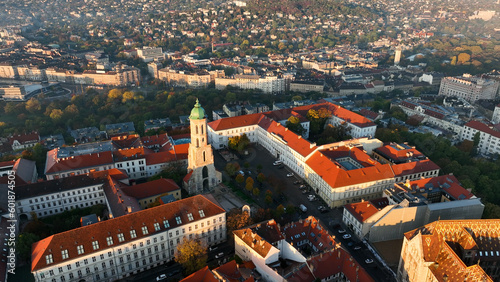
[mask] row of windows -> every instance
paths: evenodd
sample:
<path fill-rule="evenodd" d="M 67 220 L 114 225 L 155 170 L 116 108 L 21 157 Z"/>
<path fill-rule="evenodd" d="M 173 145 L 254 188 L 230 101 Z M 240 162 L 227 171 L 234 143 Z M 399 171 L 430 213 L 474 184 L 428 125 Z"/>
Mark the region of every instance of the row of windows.
<path fill-rule="evenodd" d="M 84 193 L 93 192 L 91 191 L 96 191 L 99 189 L 96 187 L 92 187 L 94 188 L 89 188 L 79 189 L 76 191 L 69 192 L 65 193 L 61 193 L 61 196 L 64 197 L 74 195 L 72 196 Z M 55 194 L 57 195 L 45 196 L 45 200 L 43 196 L 39 198 L 31 199 L 29 201 L 30 204 L 39 202 L 40 201 L 41 202 L 48 201 L 52 199 L 53 200 L 57 198 L 59 198 L 59 194 Z M 81 201 L 81 196 L 80 199 Z"/>

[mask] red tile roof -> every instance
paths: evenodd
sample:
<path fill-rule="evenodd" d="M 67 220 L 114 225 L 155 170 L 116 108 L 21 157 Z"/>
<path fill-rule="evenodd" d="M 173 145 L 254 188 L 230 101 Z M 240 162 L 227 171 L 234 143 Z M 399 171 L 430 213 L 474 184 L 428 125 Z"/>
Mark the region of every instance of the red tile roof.
<path fill-rule="evenodd" d="M 287 224 L 281 230 L 285 237 L 286 241 L 292 245 L 296 245 L 298 242 L 307 241 L 316 248 L 319 252 L 335 247 L 334 237 L 331 236 L 328 231 L 325 227 L 321 225 L 319 221 L 313 216 L 309 216 L 308 218 Z"/>
<path fill-rule="evenodd" d="M 416 187 L 422 188 L 427 186 L 425 185 L 431 184 L 435 187 L 440 187 L 441 185 L 443 191 L 447 193 L 451 196 L 456 200 L 460 200 L 469 199 L 475 196 L 466 189 L 460 185 L 460 183 L 456 177 L 452 175 L 443 175 L 437 177 L 421 179 L 409 182 L 410 187 L 413 189 L 419 189 Z"/>
<path fill-rule="evenodd" d="M 217 131 L 229 129 L 241 127 L 253 125 L 256 125 L 262 117 L 262 113 L 255 113 L 257 114 L 243 115 L 239 116 L 220 119 L 213 121 L 207 124 L 215 131 Z"/>
<path fill-rule="evenodd" d="M 40 140 L 40 137 L 38 133 L 39 132 L 32 132 L 27 134 L 13 135 L 9 137 L 8 138 L 11 146 L 16 139 L 20 144 L 32 143 L 41 141 Z"/>
<path fill-rule="evenodd" d="M 8 161 L 0 162 L 0 168 L 5 167 L 15 166 L 13 165 L 17 162 L 14 160 L 10 161 Z"/>
<path fill-rule="evenodd" d="M 182 282 L 217 282 L 219 281 L 206 265 L 205 267 L 199 270 L 185 278 L 179 281 Z"/>
<path fill-rule="evenodd" d="M 67 261 L 83 256 L 87 256 L 93 252 L 92 241 L 97 240 L 102 249 L 107 247 L 106 238 L 110 236 L 113 238 L 114 246 L 123 245 L 142 238 L 150 236 L 155 233 L 164 231 L 191 222 L 197 221 L 202 219 L 198 210 L 203 210 L 206 218 L 217 215 L 225 216 L 225 210 L 202 195 L 197 195 L 192 197 L 140 211 L 126 215 L 56 234 L 50 236 L 33 244 L 32 249 L 32 254 L 31 271 L 37 271 L 52 265 L 66 261 L 62 257 L 61 250 L 68 250 L 69 257 Z M 53 258 L 53 264 L 47 266 L 45 258 L 47 254 L 52 254 Z M 78 245 L 83 245 L 85 253 L 78 255 L 77 250 Z M 119 233 L 123 233 L 125 241 L 119 243 L 118 236 Z M 143 226 L 147 227 L 149 234 L 145 235 L 141 231 Z M 155 231 L 154 223 L 160 223 L 160 231 Z M 130 230 L 135 230 L 137 237 L 131 238 Z M 168 220 L 170 227 L 166 229 L 163 223 L 164 220 Z M 176 217 L 180 217 L 183 224 L 177 224 Z M 195 220 L 189 221 L 188 216 L 190 212 Z"/>
<path fill-rule="evenodd" d="M 294 108 L 294 111 L 306 117 L 308 111 L 311 109 L 318 110 L 322 108 L 325 108 L 332 112 L 332 115 L 344 120 L 345 121 L 362 128 L 365 127 L 376 126 L 376 124 L 364 117 L 360 115 L 337 105 L 327 102 L 326 103 L 314 104 L 312 105 L 302 106 Z"/>
<path fill-rule="evenodd" d="M 162 178 L 148 182 L 123 188 L 121 190 L 126 194 L 137 199 L 142 199 L 155 196 L 159 196 L 173 191 L 180 190 L 180 187 L 171 179 L 166 179 Z"/>
<path fill-rule="evenodd" d="M 376 119 L 378 116 L 378 114 L 370 110 L 366 109 L 361 109 L 360 112 L 360 114 L 369 119 L 372 120 Z"/>
<path fill-rule="evenodd" d="M 251 229 L 249 228 L 244 228 L 246 229 L 242 229 L 233 231 L 233 234 L 239 238 L 250 248 L 251 248 L 258 254 L 263 258 L 265 258 L 269 252 L 273 247 L 272 245 L 256 233 Z"/>
<path fill-rule="evenodd" d="M 145 158 L 145 154 L 151 153 L 153 152 L 149 149 L 142 147 L 138 147 L 140 148 L 122 149 L 121 149 L 117 151 L 113 151 L 113 157 L 115 162 L 127 161 L 132 160 L 138 159 Z"/>
<path fill-rule="evenodd" d="M 327 150 L 317 151 L 307 159 L 306 164 L 327 183 L 333 188 L 348 186 L 368 182 L 386 179 L 393 178 L 394 174 L 388 164 L 382 164 L 372 159 L 365 153 L 358 148 L 355 147 L 350 149 L 344 146 L 336 149 L 332 148 Z M 349 152 L 351 158 L 358 162 L 363 168 L 348 170 L 344 169 L 335 159 L 341 157 L 345 157 L 349 156 Z"/>
<path fill-rule="evenodd" d="M 45 173 L 48 174 L 57 173 L 63 171 L 97 167 L 105 165 L 109 165 L 114 163 L 113 161 L 112 152 L 109 151 L 105 152 L 76 156 L 58 159 L 57 156 L 57 149 L 47 152 L 46 169 Z"/>
<path fill-rule="evenodd" d="M 478 130 L 491 135 L 495 137 L 500 138 L 500 132 L 495 130 L 484 123 L 477 121 L 471 121 L 467 123 L 466 122 L 465 126 Z"/>
<path fill-rule="evenodd" d="M 392 162 L 399 163 L 418 158 L 425 158 L 425 156 L 419 151 L 414 148 L 416 147 L 411 147 L 405 144 L 399 144 L 390 142 L 383 146 L 376 149 L 375 148 L 375 152 Z"/>
<path fill-rule="evenodd" d="M 307 262 L 313 271 L 315 277 L 322 280 L 338 273 L 343 273 L 349 281 L 360 281 L 367 282 L 374 281 L 372 277 L 365 270 L 348 252 L 341 248 L 337 248 L 316 256 L 311 257 Z"/>
<path fill-rule="evenodd" d="M 344 208 L 354 216 L 358 221 L 363 223 L 364 222 L 379 211 L 371 202 L 367 201 L 363 201 L 363 202 L 354 203 L 345 205 Z"/>
<path fill-rule="evenodd" d="M 440 169 L 440 167 L 430 160 L 426 159 L 427 160 L 423 160 L 414 162 L 404 163 L 392 165 L 392 168 L 394 172 L 395 177 L 399 177 L 412 174 L 421 173 L 429 171 L 438 170 Z"/>
<path fill-rule="evenodd" d="M 265 118 L 260 121 L 259 125 L 268 132 L 272 135 L 281 140 L 285 142 L 287 146 L 294 150 L 301 155 L 305 157 L 312 153 L 317 147 L 316 147 L 315 143 L 311 143 L 305 139 L 301 136 L 293 132 L 286 127 L 275 121 L 268 118 Z"/>
<path fill-rule="evenodd" d="M 437 281 L 445 281 L 445 276 L 450 281 L 494 281 L 491 277 L 487 275 L 480 265 L 479 261 L 500 261 L 496 253 L 500 248 L 500 219 L 478 219 L 474 220 L 439 220 L 405 233 L 406 240 L 422 240 L 418 245 L 422 247 L 423 260 L 429 264 L 429 268 L 435 277 Z M 473 254 L 472 260 L 468 267 L 462 260 L 458 254 L 463 252 L 463 250 L 471 250 Z"/>
<path fill-rule="evenodd" d="M 112 137 L 111 140 L 113 144 L 117 149 L 121 149 L 136 148 L 142 146 L 141 139 L 138 134 L 132 134 L 130 135 L 123 135 Z"/>
<path fill-rule="evenodd" d="M 155 146 L 159 147 L 163 147 L 169 145 L 170 148 L 170 146 L 169 142 L 170 142 L 168 135 L 166 133 L 164 134 L 155 135 L 151 136 L 147 136 L 141 137 L 141 141 L 144 146 L 148 148 Z"/>
<path fill-rule="evenodd" d="M 242 276 L 239 270 L 239 268 L 235 260 L 232 260 L 225 264 L 224 264 L 217 268 L 213 269 L 213 273 L 214 272 L 219 275 L 226 279 L 227 282 L 238 282 L 242 281 Z"/>

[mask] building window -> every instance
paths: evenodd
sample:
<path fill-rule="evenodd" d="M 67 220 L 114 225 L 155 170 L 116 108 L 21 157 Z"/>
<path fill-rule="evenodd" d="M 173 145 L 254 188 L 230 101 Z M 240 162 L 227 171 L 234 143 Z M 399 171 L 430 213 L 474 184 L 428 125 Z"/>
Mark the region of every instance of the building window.
<path fill-rule="evenodd" d="M 61 251 L 62 257 L 62 259 L 67 259 L 68 257 L 68 250 L 66 249 Z"/>
<path fill-rule="evenodd" d="M 194 219 L 192 213 L 189 213 L 187 214 L 189 221 L 193 221 Z"/>
<path fill-rule="evenodd" d="M 148 231 L 147 226 L 144 226 L 143 225 L 142 230 L 143 235 L 147 235 L 148 233 Z"/>
<path fill-rule="evenodd" d="M 93 241 L 92 244 L 93 250 L 95 250 L 99 249 L 99 245 L 98 241 Z"/>
<path fill-rule="evenodd" d="M 137 237 L 136 232 L 135 230 L 131 230 L 130 233 L 131 238 L 136 238 Z"/>
<path fill-rule="evenodd" d="M 154 223 L 154 225 L 155 231 L 159 231 L 160 230 L 160 226 L 159 223 Z"/>
<path fill-rule="evenodd" d="M 163 223 L 165 228 L 169 228 L 170 226 L 168 220 L 164 220 Z"/>
<path fill-rule="evenodd" d="M 113 245 L 113 238 L 110 236 L 106 238 L 107 244 L 108 246 Z"/>
<path fill-rule="evenodd" d="M 176 220 L 177 224 L 182 224 L 182 221 L 180 217 L 178 216 L 177 215 Z"/>
<path fill-rule="evenodd" d="M 53 258 L 52 254 L 48 254 L 50 255 L 46 255 L 46 261 L 47 265 L 53 263 Z"/>
<path fill-rule="evenodd" d="M 83 245 L 79 245 L 78 247 L 77 245 L 77 252 L 79 255 L 84 253 L 84 249 Z"/>
<path fill-rule="evenodd" d="M 123 242 L 124 241 L 124 237 L 123 233 L 119 233 L 118 236 L 118 238 L 119 242 Z"/>
<path fill-rule="evenodd" d="M 201 218 L 205 217 L 204 211 L 203 210 L 199 210 L 200 217 L 203 217 Z"/>

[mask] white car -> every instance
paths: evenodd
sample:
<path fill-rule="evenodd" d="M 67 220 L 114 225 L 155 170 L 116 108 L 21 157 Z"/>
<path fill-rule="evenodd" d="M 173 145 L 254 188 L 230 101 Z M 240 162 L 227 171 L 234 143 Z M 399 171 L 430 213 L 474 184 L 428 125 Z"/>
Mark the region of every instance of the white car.
<path fill-rule="evenodd" d="M 350 239 L 351 237 L 351 235 L 350 234 L 347 234 L 343 235 L 343 238 L 346 239 Z"/>
<path fill-rule="evenodd" d="M 282 161 L 276 161 L 272 163 L 274 164 L 272 165 L 277 166 L 282 164 Z"/>
<path fill-rule="evenodd" d="M 221 252 L 219 253 L 214 257 L 217 259 L 221 258 L 225 255 L 223 254 L 225 253 Z"/>
<path fill-rule="evenodd" d="M 166 274 L 161 274 L 160 276 L 156 277 L 156 281 L 160 281 L 166 279 L 167 278 Z"/>
<path fill-rule="evenodd" d="M 346 232 L 346 231 L 342 229 L 337 231 L 340 233 L 341 234 Z"/>
<path fill-rule="evenodd" d="M 294 175 L 294 173 L 289 173 L 288 172 L 287 177 L 293 177 Z"/>
<path fill-rule="evenodd" d="M 366 259 L 365 262 L 366 263 L 368 264 L 373 263 L 373 260 L 371 259 Z"/>

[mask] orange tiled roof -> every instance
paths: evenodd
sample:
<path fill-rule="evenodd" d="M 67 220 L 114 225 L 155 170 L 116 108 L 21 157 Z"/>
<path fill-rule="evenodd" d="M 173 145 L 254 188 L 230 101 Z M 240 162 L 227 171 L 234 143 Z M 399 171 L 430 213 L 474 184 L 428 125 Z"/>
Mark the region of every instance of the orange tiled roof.
<path fill-rule="evenodd" d="M 101 248 L 99 251 L 107 246 L 107 242 L 106 238 L 110 236 L 113 238 L 114 246 L 123 245 L 158 232 L 163 232 L 166 230 L 177 227 L 184 224 L 202 219 L 198 210 L 203 210 L 206 218 L 220 214 L 221 216 L 226 212 L 222 208 L 211 201 L 202 195 L 197 195 L 192 197 L 140 211 L 126 215 L 56 234 L 50 236 L 33 244 L 32 249 L 32 253 L 31 272 L 36 271 L 48 267 L 46 263 L 45 256 L 49 254 L 53 255 L 53 262 L 51 265 L 60 263 L 66 260 L 70 260 L 93 253 L 92 241 L 98 241 Z M 77 254 L 77 247 L 78 245 L 83 245 L 84 250 L 84 254 Z M 61 250 L 68 250 L 68 258 L 63 260 Z M 149 234 L 145 235 L 141 231 L 143 226 L 147 227 Z M 125 240 L 119 243 L 118 236 L 122 232 Z M 154 223 L 160 223 L 160 231 L 155 231 Z M 137 237 L 131 238 L 130 230 L 135 230 Z M 170 227 L 166 229 L 163 223 L 164 220 L 168 220 Z M 181 217 L 182 224 L 177 224 L 176 217 Z M 195 220 L 190 221 L 188 217 L 190 212 Z"/>
<path fill-rule="evenodd" d="M 341 248 L 337 248 L 316 256 L 311 257 L 307 262 L 313 270 L 314 276 L 319 279 L 322 280 L 338 273 L 343 273 L 349 281 L 360 281 L 367 282 L 374 281 L 366 271 L 348 252 Z"/>
<path fill-rule="evenodd" d="M 27 134 L 13 135 L 8 138 L 11 145 L 12 145 L 15 140 L 16 140 L 21 144 L 36 142 L 38 142 L 40 141 L 40 137 L 38 133 L 39 132 L 32 132 Z"/>
<path fill-rule="evenodd" d="M 354 203 L 345 205 L 344 208 L 348 211 L 360 222 L 364 222 L 373 215 L 377 213 L 379 210 L 372 204 L 368 201 L 364 201 L 362 202 Z"/>
<path fill-rule="evenodd" d="M 45 174 L 56 173 L 62 171 L 73 170 L 77 169 L 97 167 L 99 166 L 113 164 L 112 152 L 109 151 L 84 155 L 74 156 L 65 158 L 57 159 L 57 149 L 53 149 L 47 153 L 46 168 Z"/>
<path fill-rule="evenodd" d="M 279 123 L 273 120 L 268 118 L 263 118 L 259 123 L 260 126 L 268 132 L 277 138 L 285 142 L 291 148 L 301 155 L 305 157 L 312 153 L 317 147 L 316 147 L 315 143 L 311 143 L 307 140 L 303 138 Z"/>
<path fill-rule="evenodd" d="M 111 138 L 111 140 L 113 144 L 116 148 L 121 149 L 136 148 L 142 146 L 141 139 L 138 134 L 133 134 L 127 135 L 129 134 L 126 134 L 117 136 Z"/>
<path fill-rule="evenodd" d="M 306 162 L 306 164 L 310 167 L 326 182 L 333 188 L 348 186 L 368 182 L 392 178 L 394 175 L 389 165 L 387 164 L 382 164 L 372 159 L 365 153 L 358 148 L 354 148 L 340 147 L 336 149 L 329 149 L 315 152 L 310 156 Z M 355 160 L 364 167 L 358 169 L 346 170 L 340 166 L 334 158 L 347 157 L 349 156 Z"/>
<path fill-rule="evenodd" d="M 207 124 L 215 131 L 224 130 L 234 128 L 242 127 L 252 125 L 256 125 L 262 117 L 262 113 L 255 113 L 257 114 L 244 115 L 233 117 L 220 119 L 213 121 Z"/>
<path fill-rule="evenodd" d="M 500 248 L 500 219 L 478 219 L 476 220 L 439 220 L 408 232 L 404 235 L 407 240 L 421 240 L 422 250 L 425 262 L 435 262 L 429 266 L 430 270 L 438 281 L 494 281 L 489 277 L 481 266 L 480 261 L 500 261 L 500 255 L 497 253 Z M 462 249 L 472 251 L 472 260 L 467 266 L 461 258 Z"/>
<path fill-rule="evenodd" d="M 460 185 L 460 183 L 456 177 L 452 175 L 443 175 L 437 177 L 421 179 L 409 182 L 410 188 L 413 189 L 417 189 L 417 187 L 426 187 L 426 185 L 431 184 L 435 187 L 443 186 L 442 190 L 447 193 L 455 199 L 459 200 L 469 199 L 475 196 L 466 189 Z"/>
<path fill-rule="evenodd" d="M 206 265 L 205 267 L 199 270 L 185 278 L 179 281 L 182 282 L 217 282 L 219 281 Z"/>
<path fill-rule="evenodd" d="M 334 247 L 335 243 L 334 239 L 315 217 L 309 216 L 307 219 L 301 220 L 287 224 L 281 230 L 285 237 L 286 241 L 292 245 L 295 245 L 299 242 L 306 240 L 311 244 L 319 251 L 323 251 L 330 248 Z"/>
<path fill-rule="evenodd" d="M 273 247 L 271 244 L 264 239 L 251 229 L 249 228 L 244 228 L 246 229 L 242 229 L 233 231 L 234 236 L 235 235 L 243 241 L 246 245 L 250 247 L 263 258 L 265 258 L 269 252 Z"/>
<path fill-rule="evenodd" d="M 240 272 L 239 273 L 239 268 L 235 260 L 232 260 L 225 264 L 224 264 L 217 268 L 213 269 L 213 273 L 214 272 L 221 276 L 225 278 L 227 282 L 238 282 L 242 281 L 242 276 Z"/>

